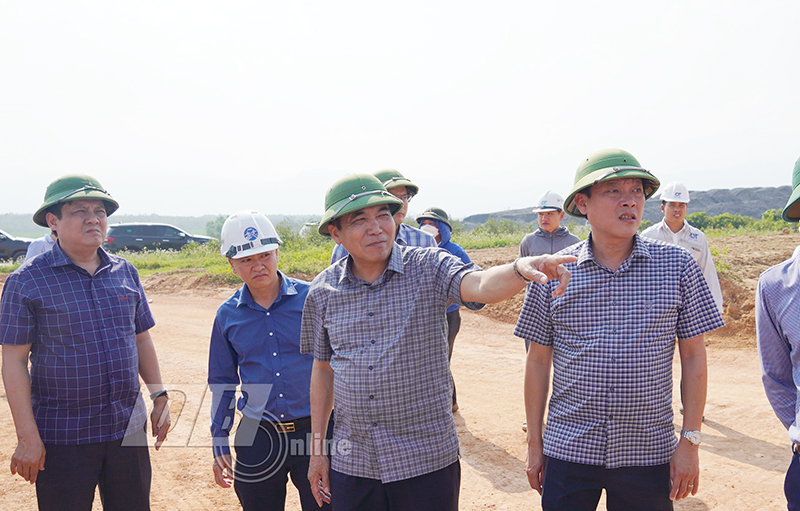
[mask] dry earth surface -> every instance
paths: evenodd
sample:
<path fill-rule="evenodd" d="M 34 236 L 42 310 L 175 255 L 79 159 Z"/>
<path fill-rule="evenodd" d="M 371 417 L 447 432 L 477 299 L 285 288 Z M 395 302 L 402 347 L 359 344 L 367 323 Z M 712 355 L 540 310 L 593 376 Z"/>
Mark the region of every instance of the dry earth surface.
<path fill-rule="evenodd" d="M 753 293 L 759 272 L 789 257 L 800 240 L 799 235 L 787 234 L 774 236 L 717 238 L 710 241 L 722 254 L 719 259 L 727 269 L 722 276 L 727 326 L 708 337 L 709 387 L 701 449 L 701 481 L 699 494 L 675 505 L 679 510 L 785 510 L 782 488 L 784 474 L 791 457 L 786 432 L 773 414 L 762 389 L 754 336 Z M 520 424 L 524 418 L 523 393 L 524 345 L 511 334 L 522 299 L 521 295 L 478 313 L 465 313 L 452 362 L 461 408 L 455 415 L 462 451 L 461 510 L 540 510 L 538 495 L 529 488 L 524 471 L 526 446 Z M 203 276 L 185 272 L 172 275 L 153 275 L 144 282 L 158 323 L 153 332 L 165 382 L 171 390 L 173 427 L 167 442 L 160 451 L 151 450 L 153 470 L 152 505 L 153 510 L 232 510 L 240 508 L 232 490 L 215 487 L 211 470 L 211 453 L 208 444 L 208 396 L 205 386 L 208 338 L 216 307 L 233 289 L 208 287 Z M 34 488 L 4 468 L 0 473 L 0 511 L 36 509 Z M 0 459 L 6 468 L 17 441 L 4 391 L 0 386 Z M 517 247 L 471 251 L 470 256 L 484 267 L 513 260 Z M 287 509 L 300 509 L 294 492 L 290 490 Z M 674 364 L 676 389 L 680 366 Z M 679 414 L 674 427 L 680 429 Z M 94 509 L 102 509 L 97 498 Z"/>

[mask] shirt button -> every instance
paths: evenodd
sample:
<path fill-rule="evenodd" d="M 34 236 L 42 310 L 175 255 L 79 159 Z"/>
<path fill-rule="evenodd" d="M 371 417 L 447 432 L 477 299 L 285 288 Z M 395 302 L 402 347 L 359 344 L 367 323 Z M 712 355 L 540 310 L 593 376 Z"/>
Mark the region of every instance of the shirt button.
<path fill-rule="evenodd" d="M 369 398 L 370 400 L 374 399 L 374 395 L 370 395 Z"/>
<path fill-rule="evenodd" d="M 275 375 L 279 377 L 281 373 L 277 372 L 279 373 L 275 373 L 277 374 Z"/>
<path fill-rule="evenodd" d="M 377 422 L 373 422 L 372 426 L 375 427 L 377 427 L 378 423 L 377 425 Z"/>
<path fill-rule="evenodd" d="M 272 336 L 273 336 L 273 332 L 269 332 L 269 335 Z"/>
<path fill-rule="evenodd" d="M 371 364 L 368 368 L 369 370 L 373 370 L 373 366 Z"/>
<path fill-rule="evenodd" d="M 266 315 L 269 316 L 270 316 L 270 312 L 267 312 Z"/>
<path fill-rule="evenodd" d="M 370 342 L 371 344 L 375 344 L 376 341 L 375 340 L 371 340 Z"/>
<path fill-rule="evenodd" d="M 283 414 L 281 414 L 280 417 L 283 418 L 286 416 Z"/>
<path fill-rule="evenodd" d="M 284 397 L 284 395 L 285 394 L 281 393 L 280 392 L 279 397 L 283 398 L 281 397 Z"/>
<path fill-rule="evenodd" d="M 275 352 L 273 352 L 273 356 L 277 356 L 277 353 Z"/>
<path fill-rule="evenodd" d="M 608 418 L 609 420 L 613 420 L 614 418 L 613 414 L 610 414 Z"/>
<path fill-rule="evenodd" d="M 373 312 L 368 312 L 368 316 L 372 317 L 374 314 Z"/>

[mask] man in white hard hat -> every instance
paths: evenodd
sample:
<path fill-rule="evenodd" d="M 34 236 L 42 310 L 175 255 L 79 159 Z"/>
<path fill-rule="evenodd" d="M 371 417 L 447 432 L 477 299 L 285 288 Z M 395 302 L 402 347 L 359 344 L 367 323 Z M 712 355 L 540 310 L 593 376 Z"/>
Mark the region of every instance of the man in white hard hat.
<path fill-rule="evenodd" d="M 211 419 L 214 459 L 213 470 L 216 484 L 224 488 L 233 486 L 244 510 L 283 509 L 285 504 L 287 474 L 298 490 L 303 511 L 318 509 L 307 479 L 308 465 L 307 436 L 310 432 L 309 388 L 313 357 L 299 353 L 302 310 L 309 287 L 307 282 L 288 277 L 277 269 L 280 237 L 267 217 L 256 211 L 244 210 L 231 215 L 221 229 L 221 254 L 227 257 L 233 273 L 241 278 L 243 285 L 218 308 L 210 340 L 208 381 L 213 397 Z M 237 462 L 233 464 L 228 437 L 234 422 L 236 388 L 241 383 L 241 396 L 237 405 L 243 416 L 237 428 L 234 444 Z"/>
<path fill-rule="evenodd" d="M 393 216 L 396 226 L 395 239 L 399 245 L 433 248 L 438 247 L 434 237 L 427 233 L 403 222 L 407 215 L 409 203 L 419 192 L 419 187 L 398 171 L 393 169 L 385 169 L 372 173 L 383 185 L 388 192 L 402 201 L 402 205 Z M 331 258 L 331 264 L 348 255 L 347 251 L 342 244 L 337 243 L 334 247 Z"/>
<path fill-rule="evenodd" d="M 542 510 L 594 511 L 604 491 L 608 509 L 632 511 L 672 511 L 674 501 L 697 493 L 700 478 L 699 459 L 700 430 L 706 395 L 707 372 L 704 334 L 724 325 L 696 262 L 683 248 L 642 237 L 637 234 L 646 199 L 654 194 L 660 183 L 630 152 L 611 148 L 590 155 L 577 168 L 573 187 L 563 206 L 569 215 L 587 218 L 592 228 L 589 238 L 562 251 L 559 255 L 575 255 L 578 261 L 564 265 L 572 272 L 570 285 L 562 296 L 551 297 L 551 282 L 544 286 L 529 286 L 515 331 L 517 336 L 530 341 L 525 374 L 525 399 L 528 429 L 527 475 L 531 486 L 542 494 Z M 680 436 L 676 436 L 672 407 L 673 363 L 676 345 L 680 355 L 680 375 L 685 397 L 685 409 Z M 546 429 L 543 425 L 545 409 L 549 410 Z M 551 369 L 553 389 L 549 394 Z"/>
<path fill-rule="evenodd" d="M 718 309 L 722 313 L 723 299 L 720 285 L 713 258 L 711 254 L 706 236 L 702 231 L 692 226 L 685 220 L 690 200 L 689 192 L 686 186 L 677 182 L 666 184 L 661 193 L 661 209 L 664 214 L 664 219 L 643 231 L 642 236 L 663 241 L 677 245 L 686 249 L 690 252 L 700 267 L 708 285 Z"/>
<path fill-rule="evenodd" d="M 537 199 L 537 205 L 532 211 L 538 214 L 539 229 L 525 236 L 520 244 L 519 251 L 520 257 L 553 254 L 580 241 L 578 237 L 570 233 L 566 227 L 560 226 L 565 214 L 563 209 L 564 198 L 550 189 Z"/>
<path fill-rule="evenodd" d="M 509 297 L 523 289 L 527 282 L 560 279 L 554 294 L 562 294 L 570 277 L 559 263 L 575 259 L 561 256 L 528 257 L 483 271 L 444 250 L 402 246 L 395 242 L 393 215 L 404 203 L 386 191 L 382 182 L 370 174 L 350 174 L 335 182 L 325 195 L 325 212 L 318 230 L 344 245 L 350 254 L 322 271 L 313 281 L 304 307 L 301 351 L 315 355 L 311 379 L 312 453 L 308 476 L 319 503 L 331 498 L 334 508 L 341 511 L 457 511 L 460 477 L 458 438 L 453 417 L 445 309 L 450 301 L 474 309 Z M 324 436 L 335 398 L 336 413 L 333 446 L 346 441 L 352 446 L 348 453 L 333 453 L 330 460 L 317 445 Z"/>
<path fill-rule="evenodd" d="M 784 491 L 789 511 L 800 511 L 800 392 L 797 387 L 800 379 L 800 302 L 797 298 L 800 291 L 800 259 L 793 257 L 763 272 L 758 281 L 755 304 L 757 341 L 763 384 L 769 402 L 776 416 L 786 430 L 792 453 L 785 478 Z M 800 158 L 795 163 L 792 178 L 792 193 L 782 212 L 783 221 L 792 222 L 800 221 Z M 790 456 L 787 448 L 786 457 Z"/>

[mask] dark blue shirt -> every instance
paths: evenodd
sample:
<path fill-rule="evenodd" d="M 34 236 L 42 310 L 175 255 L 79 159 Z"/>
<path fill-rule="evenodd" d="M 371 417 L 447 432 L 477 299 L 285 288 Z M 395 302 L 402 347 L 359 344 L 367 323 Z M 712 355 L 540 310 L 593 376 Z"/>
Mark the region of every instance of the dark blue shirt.
<path fill-rule="evenodd" d="M 136 270 L 129 262 L 98 249 L 101 262 L 94 275 L 74 264 L 56 242 L 52 250 L 38 256 L 19 268 L 6 279 L 0 304 L 0 345 L 30 345 L 31 396 L 34 415 L 43 442 L 66 445 L 105 442 L 121 438 L 127 429 L 140 429 L 146 421 L 146 412 L 140 392 L 136 335 L 152 328 L 155 324 Z"/>
<path fill-rule="evenodd" d="M 268 310 L 254 301 L 245 284 L 218 308 L 212 332 L 210 345 L 208 382 L 212 393 L 211 429 L 215 455 L 230 453 L 228 439 L 234 416 L 233 400 L 238 384 L 242 384 L 242 394 L 236 406 L 244 415 L 253 419 L 286 422 L 310 416 L 310 377 L 314 356 L 300 354 L 300 335 L 302 312 L 309 286 L 307 282 L 287 277 L 279 272 L 281 283 L 280 293 Z"/>

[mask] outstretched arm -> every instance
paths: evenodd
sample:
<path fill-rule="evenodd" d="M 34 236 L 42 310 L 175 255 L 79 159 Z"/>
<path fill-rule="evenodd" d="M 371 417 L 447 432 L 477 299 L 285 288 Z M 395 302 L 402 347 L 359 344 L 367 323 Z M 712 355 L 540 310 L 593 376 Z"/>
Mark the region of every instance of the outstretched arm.
<path fill-rule="evenodd" d="M 528 282 L 543 284 L 553 279 L 559 279 L 559 284 L 553 293 L 554 297 L 563 295 L 570 277 L 570 272 L 562 265 L 577 260 L 574 256 L 543 255 L 545 256 L 533 256 L 521 258 L 512 263 L 494 267 L 487 270 L 472 272 L 464 276 L 461 282 L 461 299 L 465 302 L 494 303 L 510 298 L 523 289 Z M 516 273 L 514 269 L 516 264 Z"/>

